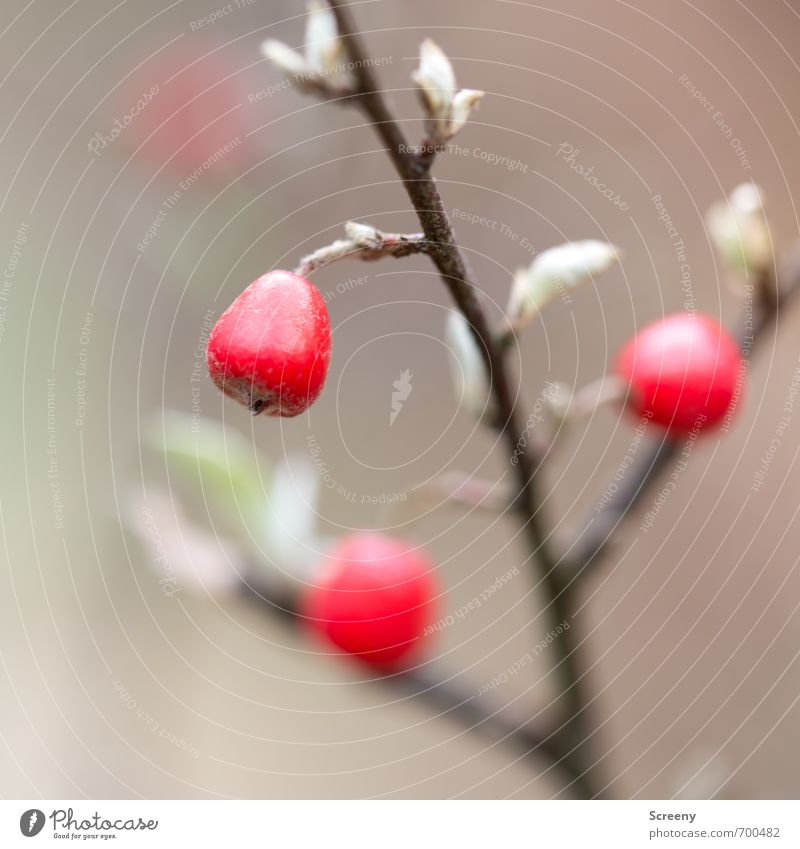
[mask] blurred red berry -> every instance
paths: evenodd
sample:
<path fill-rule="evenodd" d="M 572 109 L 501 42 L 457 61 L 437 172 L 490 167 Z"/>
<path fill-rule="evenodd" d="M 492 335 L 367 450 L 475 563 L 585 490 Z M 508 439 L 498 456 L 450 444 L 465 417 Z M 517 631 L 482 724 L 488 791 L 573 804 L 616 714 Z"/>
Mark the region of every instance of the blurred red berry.
<path fill-rule="evenodd" d="M 240 72 L 241 64 L 234 61 L 212 41 L 195 40 L 189 45 L 175 45 L 149 59 L 132 77 L 125 87 L 117 109 L 133 107 L 135 115 L 123 132 L 128 148 L 140 149 L 138 155 L 146 158 L 159 168 L 163 166 L 182 178 L 193 178 L 196 169 L 201 169 L 204 179 L 210 174 L 227 175 L 246 163 L 248 145 L 247 134 L 252 128 L 246 103 L 247 86 Z"/>
<path fill-rule="evenodd" d="M 288 271 L 276 270 L 263 275 L 244 290 L 218 320 L 208 338 L 207 365 L 212 381 L 225 393 L 250 409 L 252 413 L 289 417 L 299 415 L 314 402 L 323 388 L 330 360 L 331 336 L 328 311 L 320 293 L 308 280 Z"/>
<path fill-rule="evenodd" d="M 300 608 L 310 628 L 341 649 L 374 666 L 390 667 L 405 659 L 420 647 L 433 616 L 437 591 L 433 564 L 427 556 L 401 540 L 378 534 L 352 534 L 340 540 L 328 555 L 315 584 L 307 589 Z"/>
<path fill-rule="evenodd" d="M 616 372 L 630 385 L 628 404 L 637 415 L 644 416 L 676 433 L 685 433 L 719 423 L 727 412 L 735 395 L 739 378 L 741 357 L 737 343 L 721 325 L 709 317 L 680 313 L 663 318 L 645 327 L 625 344 L 616 360 Z"/>

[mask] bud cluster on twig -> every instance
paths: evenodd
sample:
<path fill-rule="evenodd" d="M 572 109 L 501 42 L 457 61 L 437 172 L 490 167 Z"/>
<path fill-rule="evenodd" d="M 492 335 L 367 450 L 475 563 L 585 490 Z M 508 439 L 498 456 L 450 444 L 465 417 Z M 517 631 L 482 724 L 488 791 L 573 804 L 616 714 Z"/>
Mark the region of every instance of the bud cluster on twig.
<path fill-rule="evenodd" d="M 327 97 L 340 97 L 353 93 L 353 81 L 344 46 L 340 38 L 335 18 L 330 8 L 314 1 L 309 7 L 306 29 L 305 49 L 302 53 L 277 40 L 268 39 L 261 46 L 262 54 L 268 59 L 287 77 L 294 78 L 301 88 L 311 93 L 317 93 Z"/>
<path fill-rule="evenodd" d="M 753 183 L 743 183 L 734 189 L 727 200 L 718 201 L 711 206 L 706 215 L 706 223 L 709 235 L 720 253 L 731 266 L 750 275 L 759 276 L 769 272 L 774 263 L 773 246 L 765 214 L 763 196 L 758 186 Z"/>
<path fill-rule="evenodd" d="M 344 97 L 354 94 L 356 87 L 333 10 L 315 1 L 309 7 L 304 51 L 300 52 L 275 39 L 268 39 L 261 45 L 262 54 L 287 76 L 295 79 L 303 90 L 327 97 Z M 485 92 L 469 89 L 457 90 L 454 71 L 449 59 L 439 46 L 427 38 L 420 47 L 420 63 L 412 78 L 418 89 L 426 113 L 425 126 L 427 137 L 421 148 L 427 152 L 439 150 L 464 127 L 472 110 Z"/>
<path fill-rule="evenodd" d="M 425 252 L 429 244 L 422 233 L 405 234 L 385 233 L 369 225 L 350 221 L 345 224 L 345 237 L 316 250 L 302 258 L 295 273 L 305 278 L 314 271 L 334 261 L 342 259 L 358 259 L 370 261 L 389 256 L 397 258 Z"/>
<path fill-rule="evenodd" d="M 448 58 L 438 45 L 429 38 L 422 43 L 420 50 L 420 65 L 411 77 L 418 87 L 423 104 L 427 114 L 425 126 L 428 137 L 428 146 L 441 147 L 464 127 L 473 108 L 484 95 L 482 91 L 467 89 L 456 90 L 455 74 Z"/>

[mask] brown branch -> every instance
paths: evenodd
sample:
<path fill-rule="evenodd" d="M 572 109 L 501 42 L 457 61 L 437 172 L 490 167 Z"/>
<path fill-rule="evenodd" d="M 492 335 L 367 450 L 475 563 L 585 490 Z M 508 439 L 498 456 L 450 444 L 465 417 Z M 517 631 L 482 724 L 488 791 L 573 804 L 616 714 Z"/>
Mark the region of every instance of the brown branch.
<path fill-rule="evenodd" d="M 368 116 L 385 145 L 408 194 L 429 245 L 427 252 L 459 309 L 469 323 L 487 369 L 499 414 L 498 428 L 506 440 L 510 457 L 516 453 L 519 462 L 513 467 L 517 476 L 517 491 L 510 506 L 519 513 L 530 541 L 533 555 L 539 558 L 543 568 L 540 580 L 553 622 L 571 619 L 570 610 L 558 558 L 551 552 L 549 538 L 543 526 L 537 484 L 540 458 L 534 458 L 530 450 L 518 452 L 518 438 L 523 429 L 505 363 L 504 349 L 497 343 L 487 320 L 463 255 L 456 242 L 453 230 L 429 167 L 431 162 L 415 155 L 387 106 L 345 0 L 328 0 L 350 59 L 355 68 L 356 88 L 352 100 Z M 576 790 L 585 796 L 594 796 L 591 778 L 583 762 L 590 762 L 583 752 L 583 743 L 590 736 L 586 725 L 585 706 L 588 702 L 573 629 L 569 629 L 554 643 L 558 655 L 553 671 L 559 676 L 567 721 L 561 730 L 568 741 L 566 763 L 572 774 Z M 582 746 L 575 748 L 576 739 Z"/>
<path fill-rule="evenodd" d="M 378 85 L 366 52 L 356 31 L 345 3 L 340 0 L 329 0 L 350 58 L 355 65 L 357 89 L 352 98 L 371 120 L 385 144 L 417 214 L 428 243 L 428 253 L 439 271 L 442 279 L 460 310 L 469 323 L 485 363 L 500 413 L 501 426 L 508 440 L 511 453 L 517 448 L 518 436 L 522 431 L 501 349 L 495 342 L 461 251 L 456 243 L 454 233 L 435 183 L 427 168 L 411 150 L 401 129 L 389 111 Z M 534 481 L 538 466 L 525 451 L 517 467 L 520 491 L 514 502 L 530 531 L 538 552 L 545 558 L 549 544 L 541 523 L 534 487 Z"/>
<path fill-rule="evenodd" d="M 538 733 L 526 727 L 521 727 L 505 719 L 498 710 L 488 711 L 474 690 L 468 690 L 451 679 L 446 681 L 432 674 L 424 666 L 383 676 L 381 683 L 387 687 L 402 692 L 404 696 L 430 706 L 441 716 L 448 716 L 460 722 L 468 731 L 480 733 L 495 743 L 512 746 L 525 756 L 544 757 L 559 766 L 565 756 L 554 734 Z M 280 617 L 289 624 L 297 627 L 296 595 L 265 584 L 256 578 L 257 570 L 253 569 L 250 577 L 242 581 L 241 589 L 247 599 L 259 605 L 271 615 Z"/>

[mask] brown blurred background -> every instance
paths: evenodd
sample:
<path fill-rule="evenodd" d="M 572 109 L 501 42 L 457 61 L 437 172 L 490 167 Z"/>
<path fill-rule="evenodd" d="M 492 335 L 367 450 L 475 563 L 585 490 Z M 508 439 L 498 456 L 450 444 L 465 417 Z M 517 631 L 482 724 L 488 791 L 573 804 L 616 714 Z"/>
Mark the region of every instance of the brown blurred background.
<path fill-rule="evenodd" d="M 301 44 L 304 10 L 301 2 L 83 2 L 68 6 L 10 1 L 0 42 L 3 266 L 0 347 L 4 389 L 0 619 L 0 794 L 7 797 L 550 797 L 563 786 L 559 773 L 373 681 L 358 667 L 326 657 L 317 646 L 248 600 L 187 582 L 169 596 L 148 548 L 130 528 L 163 490 L 179 496 L 146 436 L 168 408 L 221 420 L 272 464 L 316 441 L 337 487 L 363 495 L 412 494 L 401 511 L 355 502 L 323 487 L 317 528 L 329 536 L 351 528 L 385 528 L 423 544 L 441 566 L 442 614 L 453 613 L 528 556 L 513 519 L 415 506 L 414 487 L 442 470 L 501 478 L 506 457 L 457 405 L 442 339 L 449 299 L 425 258 L 331 266 L 313 278 L 328 299 L 336 339 L 327 389 L 308 417 L 286 421 L 252 419 L 193 373 L 204 327 L 255 277 L 337 237 L 346 219 L 365 220 L 385 229 L 413 230 L 417 226 L 378 139 L 358 114 L 286 89 L 258 51 L 265 37 Z M 569 239 L 599 238 L 623 248 L 623 265 L 545 314 L 525 335 L 518 377 L 524 413 L 549 379 L 578 384 L 597 378 L 633 327 L 684 304 L 680 265 L 652 198 L 660 194 L 685 244 L 694 303 L 736 327 L 739 281 L 716 258 L 703 227 L 703 211 L 741 181 L 756 180 L 765 190 L 774 243 L 784 249 L 797 237 L 800 24 L 798 3 L 548 0 L 544 3 L 369 0 L 353 8 L 411 140 L 420 138 L 419 107 L 409 81 L 421 39 L 432 36 L 453 60 L 460 84 L 488 92 L 475 118 L 435 166 L 448 209 L 489 219 L 490 227 L 459 220 L 456 229 L 498 318 L 514 271 L 537 251 Z M 798 362 L 800 317 L 794 309 L 750 363 L 746 396 L 730 434 L 704 439 L 649 531 L 639 530 L 650 496 L 626 526 L 576 618 L 597 696 L 592 709 L 609 792 L 619 796 L 796 797 L 800 786 L 800 699 L 797 457 L 800 437 L 796 411 L 758 492 L 750 488 L 773 436 Z M 528 653 L 544 634 L 528 572 L 523 569 L 489 600 L 442 632 L 426 662 L 430 671 L 475 691 Z M 614 474 L 634 434 L 629 419 L 607 410 L 571 430 L 550 455 L 545 513 L 563 545 Z M 534 717 L 554 696 L 545 653 L 482 700 L 514 723 Z M 414 388 L 394 426 L 388 426 L 392 383 L 407 368 Z M 613 204 L 566 161 L 565 146 L 621 199 Z M 216 510 L 184 496 L 181 505 L 215 539 Z M 133 116 L 137 100 L 154 85 L 159 92 Z M 154 517 L 163 535 L 170 517 Z"/>

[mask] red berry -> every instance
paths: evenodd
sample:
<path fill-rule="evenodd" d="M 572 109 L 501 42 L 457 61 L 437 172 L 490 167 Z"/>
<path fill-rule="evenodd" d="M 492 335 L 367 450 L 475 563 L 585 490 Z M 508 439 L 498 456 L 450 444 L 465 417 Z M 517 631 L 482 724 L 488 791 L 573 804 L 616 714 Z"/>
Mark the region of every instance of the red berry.
<path fill-rule="evenodd" d="M 208 338 L 207 363 L 211 379 L 223 392 L 249 408 L 254 413 L 289 417 L 298 415 L 309 407 L 321 392 L 327 373 L 330 358 L 331 342 L 328 311 L 318 290 L 306 279 L 287 271 L 276 270 L 263 275 L 244 290 L 218 320 Z"/>
<path fill-rule="evenodd" d="M 327 557 L 316 583 L 308 588 L 300 608 L 311 628 L 341 649 L 376 667 L 393 666 L 417 650 L 432 619 L 437 591 L 433 563 L 423 553 L 402 541 L 381 534 L 351 534 L 337 542 Z"/>
<path fill-rule="evenodd" d="M 629 406 L 640 416 L 645 416 L 676 433 L 685 433 L 719 423 L 728 410 L 736 393 L 740 369 L 740 351 L 735 341 L 721 325 L 709 317 L 680 313 L 663 318 L 645 327 L 626 343 L 617 357 L 616 372 L 630 385 Z"/>

